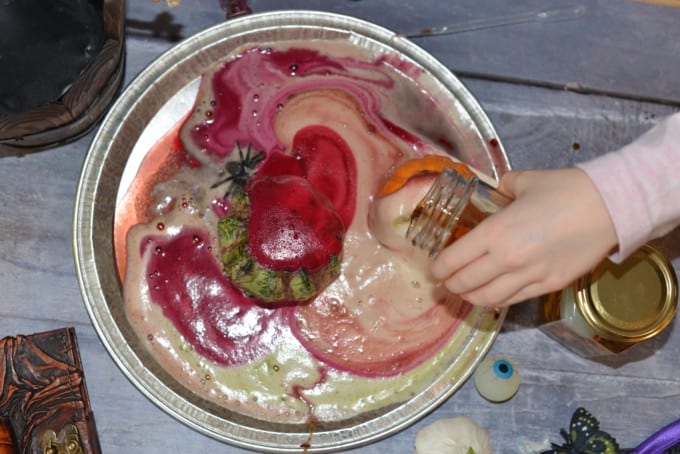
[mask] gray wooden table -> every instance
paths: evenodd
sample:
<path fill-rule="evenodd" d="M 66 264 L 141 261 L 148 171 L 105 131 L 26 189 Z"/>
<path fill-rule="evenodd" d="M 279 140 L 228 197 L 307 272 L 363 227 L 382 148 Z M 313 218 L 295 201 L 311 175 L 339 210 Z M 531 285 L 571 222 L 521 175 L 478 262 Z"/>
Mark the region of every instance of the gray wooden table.
<path fill-rule="evenodd" d="M 630 1 L 461 0 L 454 2 L 431 0 L 251 0 L 250 5 L 254 12 L 278 9 L 317 9 L 350 14 L 411 35 L 446 26 L 451 33 L 413 39 L 458 74 L 493 120 L 515 169 L 568 166 L 624 145 L 664 116 L 680 109 L 680 8 Z M 71 249 L 71 221 L 76 183 L 93 133 L 58 148 L 19 157 L 0 150 L 0 336 L 25 334 L 68 326 L 76 327 L 88 386 L 103 449 L 105 453 L 245 452 L 200 434 L 178 422 L 148 400 L 126 379 L 102 346 L 86 314 L 76 280 Z M 471 380 L 438 409 L 413 426 L 389 438 L 353 451 L 364 453 L 411 453 L 416 431 L 439 418 L 466 414 L 488 430 L 496 453 L 537 452 L 559 438 L 559 429 L 567 426 L 572 413 L 578 405 L 588 408 L 623 446 L 632 447 L 658 429 L 680 417 L 680 379 L 676 373 L 680 352 L 680 327 L 676 324 L 642 347 L 606 361 L 589 361 L 574 355 L 536 329 L 537 301 L 514 306 L 491 352 L 509 357 L 521 372 L 522 384 L 517 396 L 503 404 L 491 404 L 478 395 Z M 226 19 L 219 1 L 187 0 L 172 10 L 164 2 L 128 1 L 126 85 L 150 62 L 176 41 Z M 680 229 L 656 242 L 680 272 Z"/>

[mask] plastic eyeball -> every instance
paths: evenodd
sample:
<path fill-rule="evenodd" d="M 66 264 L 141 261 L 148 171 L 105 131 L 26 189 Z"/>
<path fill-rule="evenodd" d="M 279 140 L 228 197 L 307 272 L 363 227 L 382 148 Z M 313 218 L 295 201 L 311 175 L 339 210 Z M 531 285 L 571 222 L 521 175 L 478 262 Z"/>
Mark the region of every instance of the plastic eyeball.
<path fill-rule="evenodd" d="M 502 402 L 507 400 L 514 396 L 518 390 L 520 385 L 520 377 L 519 373 L 510 361 L 501 357 L 490 356 L 484 359 L 477 368 L 474 375 L 474 381 L 477 391 L 486 399 L 492 402 Z"/>

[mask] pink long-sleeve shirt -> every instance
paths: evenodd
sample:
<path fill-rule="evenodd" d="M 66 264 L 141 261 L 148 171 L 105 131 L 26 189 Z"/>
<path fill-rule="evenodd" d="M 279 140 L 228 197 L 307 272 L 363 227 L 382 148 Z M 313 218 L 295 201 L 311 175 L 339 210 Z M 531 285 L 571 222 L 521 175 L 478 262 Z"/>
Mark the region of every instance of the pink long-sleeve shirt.
<path fill-rule="evenodd" d="M 587 173 L 599 191 L 612 219 L 618 238 L 618 249 L 610 258 L 618 263 L 647 241 L 664 235 L 680 224 L 680 112 L 668 117 L 630 144 L 618 150 L 577 165 Z"/>

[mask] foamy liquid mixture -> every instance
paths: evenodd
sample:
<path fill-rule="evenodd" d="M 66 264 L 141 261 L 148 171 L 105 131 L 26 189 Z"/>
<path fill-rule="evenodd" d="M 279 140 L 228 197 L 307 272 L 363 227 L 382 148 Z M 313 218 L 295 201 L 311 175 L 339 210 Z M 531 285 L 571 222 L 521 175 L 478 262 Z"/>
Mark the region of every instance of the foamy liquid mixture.
<path fill-rule="evenodd" d="M 457 343 L 471 333 L 464 321 L 472 308 L 431 280 L 426 270 L 406 254 L 385 248 L 375 239 L 369 219 L 370 205 L 385 176 L 397 163 L 415 156 L 442 152 L 429 143 L 453 144 L 451 137 L 425 137 L 434 129 L 448 131 L 446 115 L 418 82 L 422 72 L 412 65 L 395 57 L 371 56 L 346 43 L 305 41 L 266 45 L 237 52 L 205 73 L 193 112 L 151 150 L 117 213 L 115 226 L 119 267 L 124 276 L 125 311 L 135 331 L 168 372 L 192 391 L 230 409 L 264 420 L 293 422 L 341 420 L 409 399 L 435 378 L 452 360 Z M 216 227 L 218 220 L 229 212 L 229 198 L 224 199 L 225 186 L 212 187 L 224 176 L 225 164 L 250 147 L 253 152 L 292 153 L 298 132 L 309 127 L 329 128 L 338 133 L 351 151 L 356 169 L 351 212 L 345 237 L 340 277 L 311 301 L 299 305 L 267 306 L 243 295 L 222 273 Z"/>

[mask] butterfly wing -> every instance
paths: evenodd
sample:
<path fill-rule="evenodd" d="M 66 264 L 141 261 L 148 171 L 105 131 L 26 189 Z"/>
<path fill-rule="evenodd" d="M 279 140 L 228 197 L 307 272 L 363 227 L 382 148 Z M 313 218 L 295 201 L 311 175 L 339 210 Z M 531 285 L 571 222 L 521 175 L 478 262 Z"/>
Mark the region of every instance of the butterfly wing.
<path fill-rule="evenodd" d="M 573 452 L 585 454 L 617 454 L 621 451 L 615 439 L 607 433 L 599 429 L 599 421 L 590 413 L 580 406 L 572 416 L 570 427 L 570 437 Z"/>
<path fill-rule="evenodd" d="M 599 421 L 583 408 L 579 407 L 574 413 L 571 419 L 569 435 L 572 443 L 577 450 L 583 450 L 586 446 L 589 439 L 599 431 Z"/>
<path fill-rule="evenodd" d="M 585 448 L 582 452 L 585 454 L 620 454 L 621 452 L 618 444 L 615 439 L 605 432 L 598 431 L 587 440 Z"/>
<path fill-rule="evenodd" d="M 607 433 L 599 429 L 599 421 L 583 408 L 578 408 L 574 413 L 571 419 L 569 432 L 562 430 L 560 432 L 566 442 L 562 447 L 552 442 L 551 449 L 540 454 L 621 454 L 620 449 L 615 439 Z"/>

